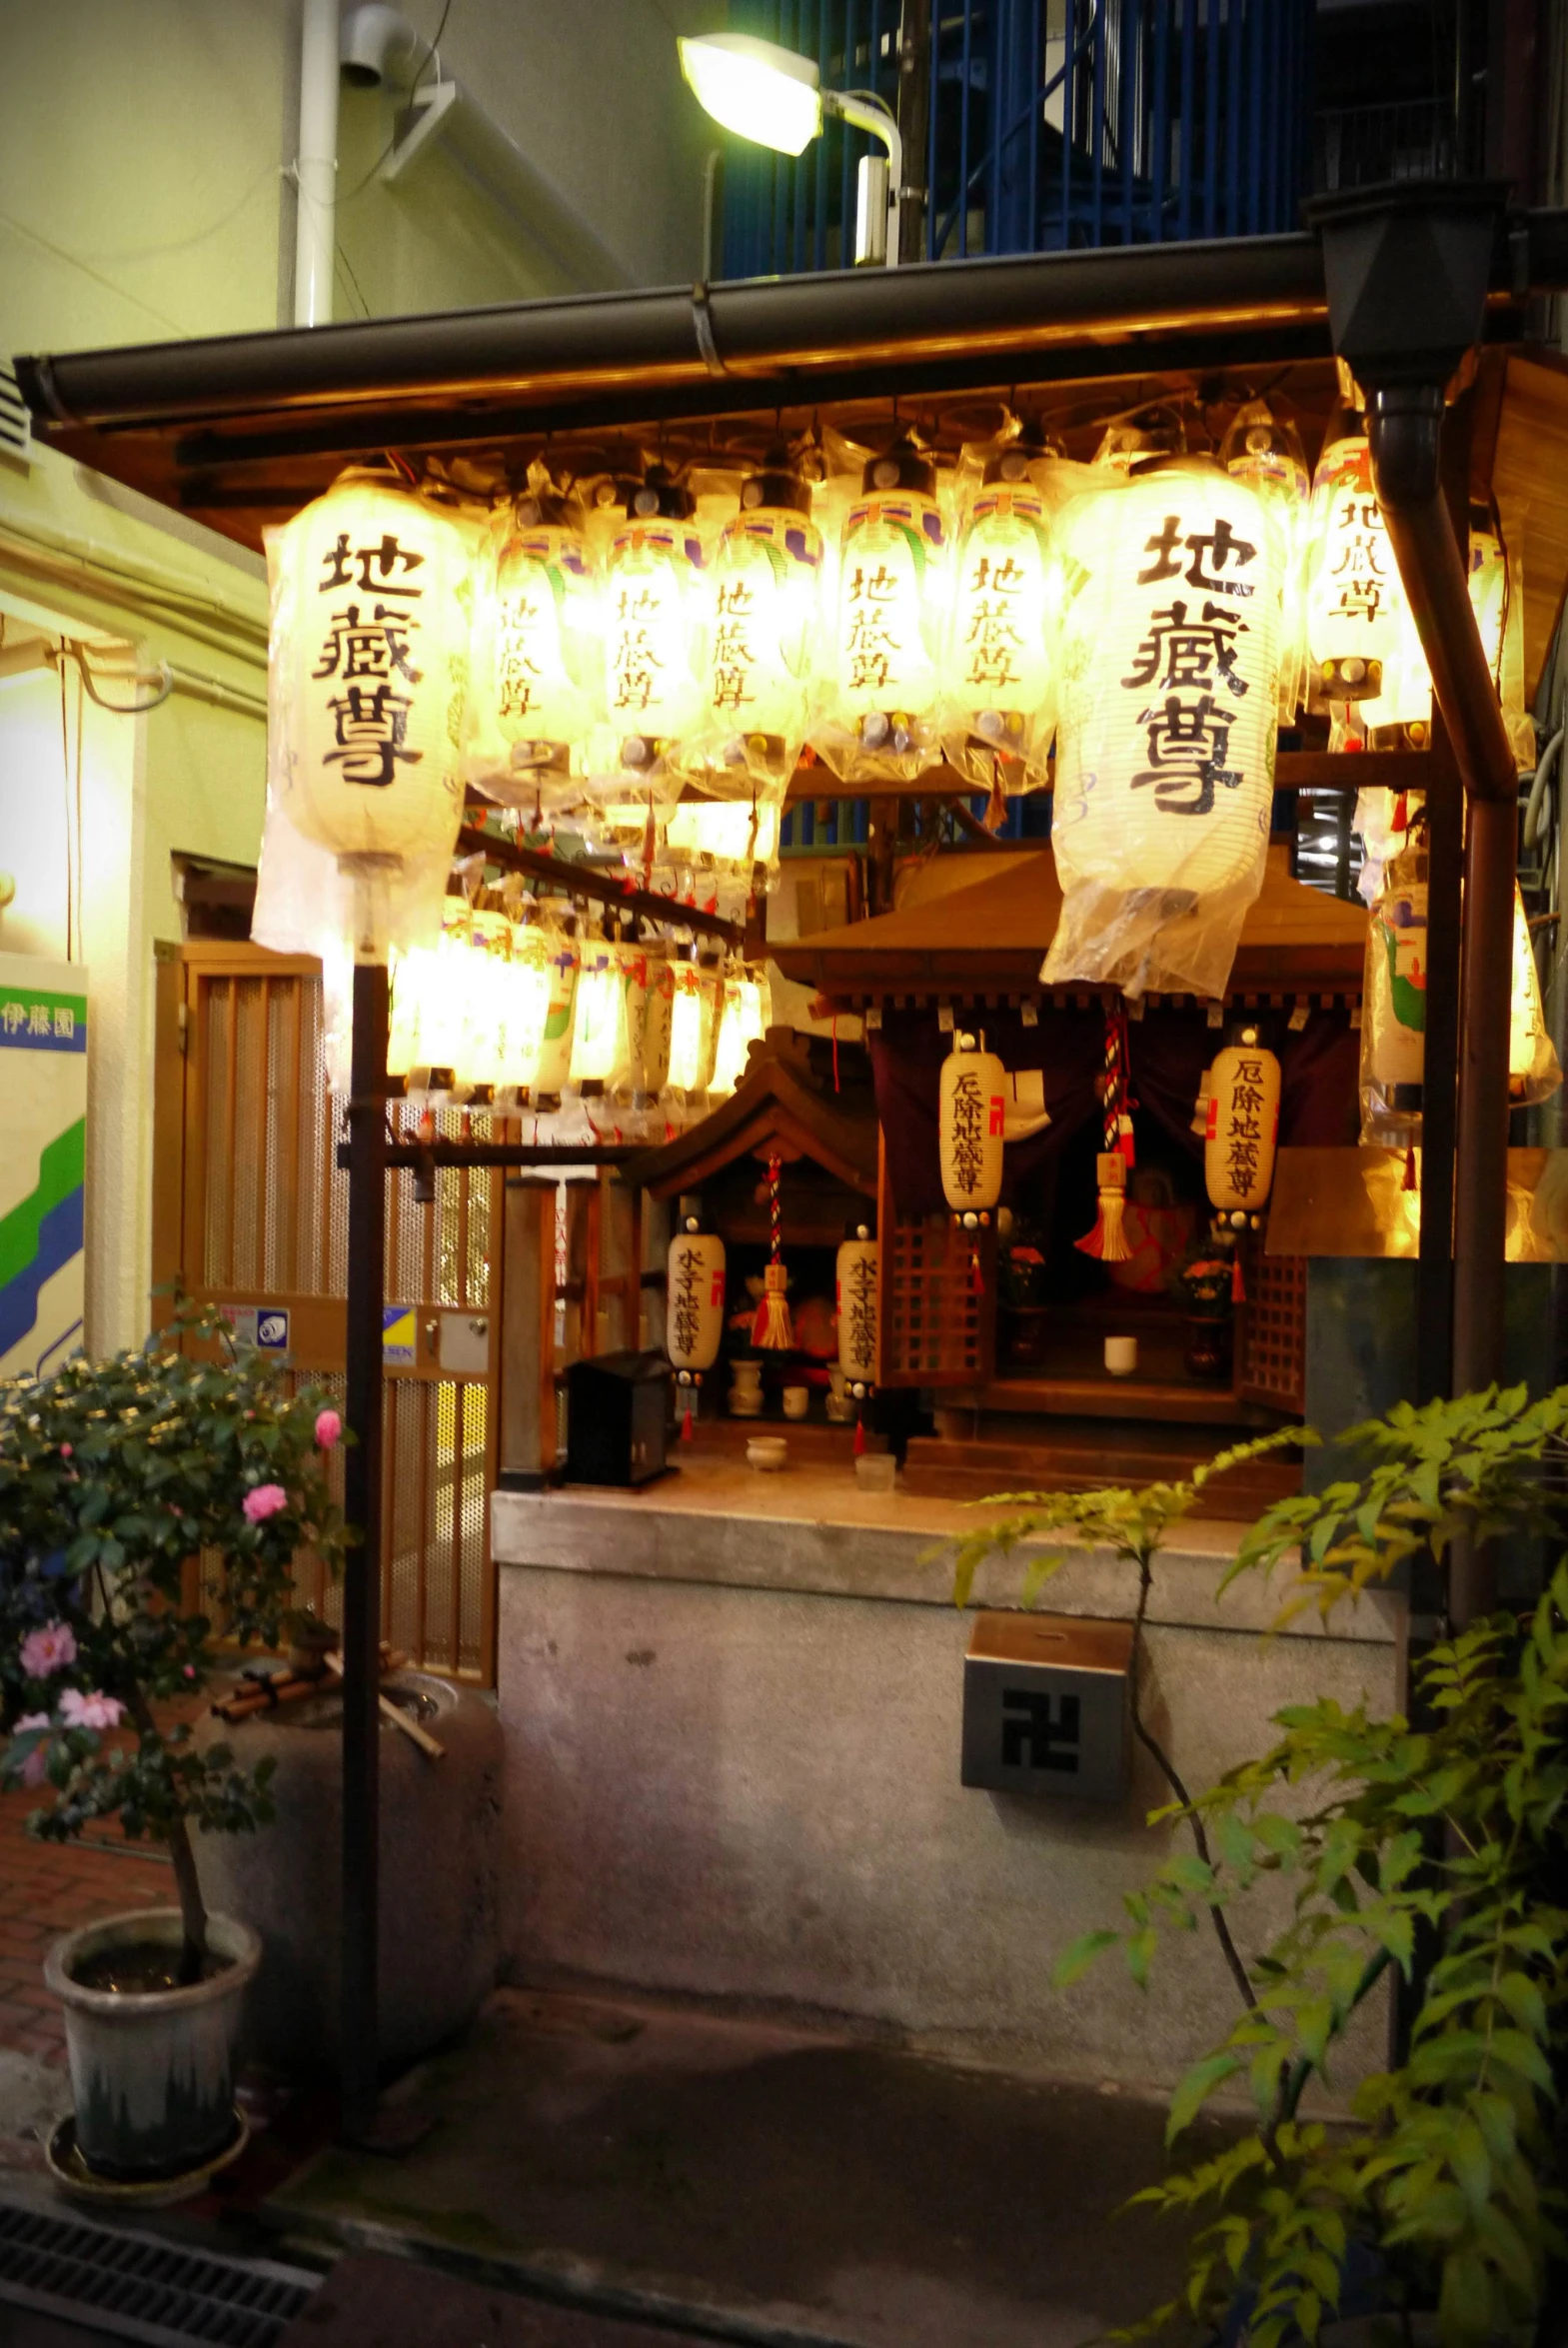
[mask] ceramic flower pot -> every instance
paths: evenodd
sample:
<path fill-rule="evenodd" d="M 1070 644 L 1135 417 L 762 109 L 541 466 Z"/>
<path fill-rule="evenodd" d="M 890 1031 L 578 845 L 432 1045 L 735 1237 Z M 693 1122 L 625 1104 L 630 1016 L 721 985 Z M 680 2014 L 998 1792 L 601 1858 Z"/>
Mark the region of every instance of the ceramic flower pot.
<path fill-rule="evenodd" d="M 188 1987 L 135 1991 L 89 1987 L 75 1976 L 85 1965 L 109 1952 L 151 1943 L 177 1952 L 183 1935 L 179 1909 L 151 1909 L 112 1916 L 66 1935 L 48 1951 L 45 1985 L 63 2001 L 78 2150 L 89 2168 L 111 2179 L 138 2181 L 177 2176 L 210 2160 L 224 2149 L 234 2129 L 233 2051 L 244 1995 L 262 1960 L 261 1938 L 245 1924 L 221 1915 L 209 1916 L 208 1941 L 213 1955 L 227 1960 L 223 1970 Z"/>

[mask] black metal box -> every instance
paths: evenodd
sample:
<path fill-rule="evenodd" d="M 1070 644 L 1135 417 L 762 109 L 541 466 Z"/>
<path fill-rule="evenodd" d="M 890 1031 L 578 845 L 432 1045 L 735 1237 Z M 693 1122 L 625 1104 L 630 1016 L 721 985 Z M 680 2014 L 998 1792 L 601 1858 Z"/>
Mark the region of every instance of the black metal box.
<path fill-rule="evenodd" d="M 1126 1621 L 1028 1613 L 983 1612 L 977 1617 L 964 1665 L 961 1782 L 966 1786 L 1113 1801 L 1125 1795 L 1129 1773 L 1132 1624 Z"/>
<path fill-rule="evenodd" d="M 570 1482 L 635 1487 L 665 1471 L 670 1364 L 662 1353 L 625 1351 L 573 1362 L 568 1370 L 568 1420 L 565 1477 Z"/>

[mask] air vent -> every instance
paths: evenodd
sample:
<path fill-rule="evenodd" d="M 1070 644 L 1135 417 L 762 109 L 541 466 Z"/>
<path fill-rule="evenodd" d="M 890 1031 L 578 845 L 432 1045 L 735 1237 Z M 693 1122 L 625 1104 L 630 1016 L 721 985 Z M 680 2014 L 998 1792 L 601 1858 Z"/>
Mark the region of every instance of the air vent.
<path fill-rule="evenodd" d="M 25 460 L 29 454 L 31 442 L 31 419 L 14 373 L 8 366 L 0 362 L 0 451 Z"/>
<path fill-rule="evenodd" d="M 241 2262 L 194 2253 L 149 2235 L 114 2230 L 0 2202 L 0 2306 L 18 2306 L 151 2348 L 190 2348 L 191 2343 L 223 2344 L 223 2348 L 273 2348 L 284 2330 L 309 2303 L 319 2279 L 307 2272 L 263 2261 Z"/>

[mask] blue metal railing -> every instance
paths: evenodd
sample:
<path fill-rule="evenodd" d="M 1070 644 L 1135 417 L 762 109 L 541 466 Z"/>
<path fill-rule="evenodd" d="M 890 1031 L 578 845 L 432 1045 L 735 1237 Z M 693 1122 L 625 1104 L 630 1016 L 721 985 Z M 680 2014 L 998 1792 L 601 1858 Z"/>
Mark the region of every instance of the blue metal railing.
<path fill-rule="evenodd" d="M 926 254 L 929 259 L 1268 233 L 1293 228 L 1311 176 L 1313 0 L 932 0 L 931 106 L 926 156 Z M 871 142 L 833 121 L 797 160 L 732 142 L 727 157 L 724 262 L 727 277 L 792 273 L 841 267 L 851 254 L 855 163 Z M 731 23 L 815 58 L 824 88 L 870 90 L 896 106 L 900 0 L 732 0 Z"/>

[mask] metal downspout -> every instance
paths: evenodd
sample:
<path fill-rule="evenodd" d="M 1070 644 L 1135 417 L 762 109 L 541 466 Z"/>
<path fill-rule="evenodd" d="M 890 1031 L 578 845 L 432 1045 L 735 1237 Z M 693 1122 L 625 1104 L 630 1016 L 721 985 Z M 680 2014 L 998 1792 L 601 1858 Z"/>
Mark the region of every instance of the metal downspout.
<path fill-rule="evenodd" d="M 1444 400 L 1440 385 L 1392 385 L 1372 393 L 1366 414 L 1374 480 L 1467 800 L 1461 982 L 1462 1010 L 1455 1175 L 1453 1392 L 1481 1389 L 1503 1376 L 1509 1048 L 1518 779 L 1514 756 L 1469 599 L 1465 570 L 1442 492 L 1439 459 Z M 1494 1609 L 1497 1567 L 1485 1546 L 1468 1546 L 1452 1560 L 1449 1614 L 1457 1627 Z"/>

